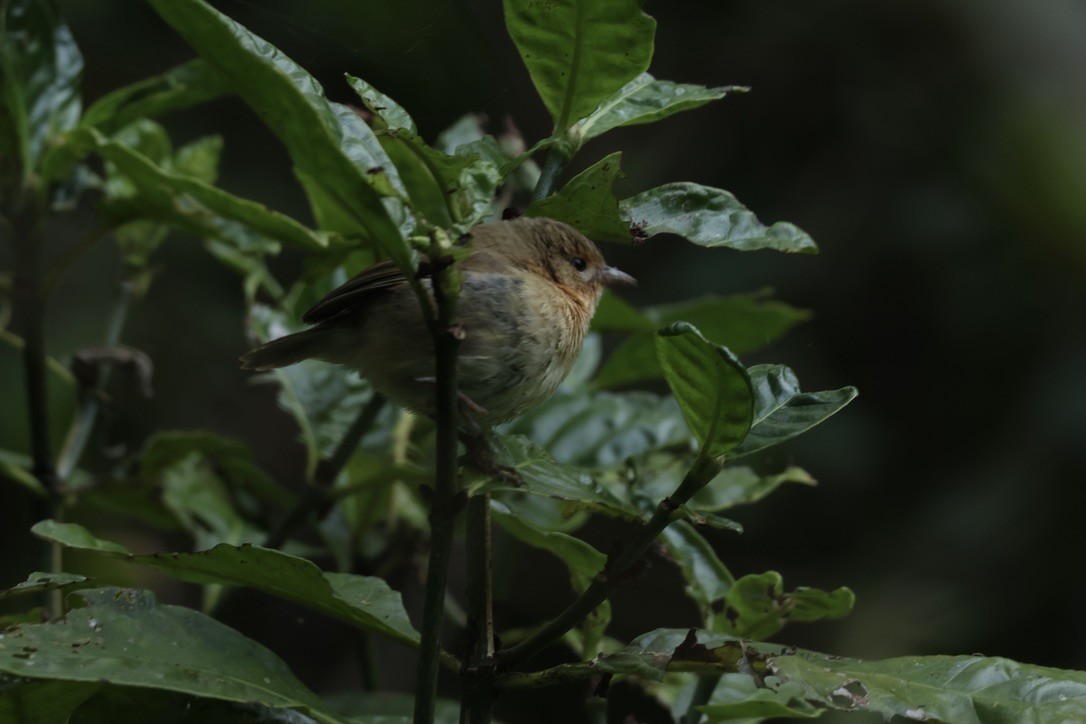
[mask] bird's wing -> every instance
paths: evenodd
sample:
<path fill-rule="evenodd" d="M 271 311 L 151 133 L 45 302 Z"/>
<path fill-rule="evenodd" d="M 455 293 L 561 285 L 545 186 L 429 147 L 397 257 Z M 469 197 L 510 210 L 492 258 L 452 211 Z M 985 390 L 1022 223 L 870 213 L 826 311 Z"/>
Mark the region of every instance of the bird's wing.
<path fill-rule="evenodd" d="M 308 324 L 314 324 L 328 320 L 348 310 L 356 309 L 370 299 L 374 294 L 394 288 L 406 282 L 407 278 L 399 268 L 391 261 L 383 261 L 365 269 L 329 293 L 303 314 L 302 321 Z"/>

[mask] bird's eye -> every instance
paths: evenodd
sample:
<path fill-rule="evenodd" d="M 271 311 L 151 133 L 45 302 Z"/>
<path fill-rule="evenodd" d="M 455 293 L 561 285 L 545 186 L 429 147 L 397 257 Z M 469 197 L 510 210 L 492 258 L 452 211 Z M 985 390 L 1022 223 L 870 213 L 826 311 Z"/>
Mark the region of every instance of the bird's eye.
<path fill-rule="evenodd" d="M 583 271 L 587 268 L 587 264 L 586 260 L 580 257 L 572 257 L 570 260 L 572 264 L 577 271 Z"/>

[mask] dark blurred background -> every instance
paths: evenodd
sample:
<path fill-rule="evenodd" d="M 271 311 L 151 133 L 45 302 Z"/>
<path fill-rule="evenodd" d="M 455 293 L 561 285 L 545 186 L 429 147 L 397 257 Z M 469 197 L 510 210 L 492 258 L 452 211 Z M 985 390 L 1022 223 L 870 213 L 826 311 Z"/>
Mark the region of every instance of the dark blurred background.
<path fill-rule="evenodd" d="M 854 657 L 979 652 L 1059 667 L 1086 668 L 1086 581 L 1081 574 L 1086 503 L 1086 57 L 1086 5 L 1072 0 L 821 0 L 732 0 L 709 3 L 645 3 L 659 23 L 653 73 L 660 78 L 713 85 L 746 84 L 754 89 L 652 126 L 622 129 L 586 147 L 579 160 L 584 165 L 624 148 L 622 196 L 669 181 L 690 180 L 731 190 L 766 222 L 788 219 L 810 232 L 823 251 L 816 257 L 704 250 L 661 237 L 640 248 L 606 248 L 609 258 L 642 281 L 626 298 L 641 304 L 775 287 L 779 299 L 814 311 L 814 319 L 748 362 L 780 362 L 793 366 L 807 390 L 857 385 L 862 396 L 838 416 L 777 452 L 777 464 L 800 463 L 820 481 L 818 488 L 787 488 L 755 507 L 735 512 L 748 533 L 716 538 L 721 556 L 737 575 L 776 568 L 789 586 L 852 587 L 858 596 L 855 614 L 840 622 L 785 629 L 782 641 Z M 503 28 L 499 3 L 473 0 L 402 0 L 398 3 L 262 0 L 214 4 L 279 46 L 318 77 L 334 100 L 352 99 L 340 73 L 358 74 L 405 105 L 429 140 L 467 111 L 485 111 L 496 131 L 508 115 L 531 143 L 549 132 L 547 117 Z M 111 428 L 114 439 L 134 446 L 153 429 L 203 427 L 245 440 L 280 480 L 300 480 L 303 454 L 290 418 L 277 411 L 270 388 L 249 386 L 234 360 L 244 350 L 242 294 L 235 276 L 209 261 L 198 245 L 179 238 L 158 254 L 160 272 L 148 299 L 133 314 L 125 340 L 153 356 L 156 396 L 146 401 L 119 385 Z M 129 0 L 60 3 L 86 58 L 85 99 L 165 69 L 193 55 L 146 6 Z M 222 186 L 307 220 L 307 212 L 284 150 L 239 100 L 225 99 L 166 119 L 178 143 L 209 133 L 225 135 Z M 100 338 L 117 279 L 114 251 L 102 244 L 67 280 L 49 309 L 50 350 L 62 358 Z M 616 596 L 616 635 L 631 636 L 658 625 L 690 625 L 694 610 L 678 598 L 679 574 L 661 565 Z M 295 643 L 268 641 L 318 690 L 350 684 L 351 657 L 314 620 Z M 541 559 L 521 573 L 502 614 L 515 624 L 541 618 L 568 600 L 559 566 Z M 3 584 L 14 584 L 31 568 L 30 501 L 10 490 L 0 512 Z M 393 686 L 410 687 L 410 656 L 388 650 Z M 23 422 L 13 398 L 0 428 L 5 440 L 18 440 Z M 3 353 L 4 396 L 21 394 L 14 359 Z M 299 259 L 285 254 L 275 266 L 288 279 Z M 265 601 L 271 629 L 280 611 Z M 592 537 L 606 545 L 606 525 Z"/>

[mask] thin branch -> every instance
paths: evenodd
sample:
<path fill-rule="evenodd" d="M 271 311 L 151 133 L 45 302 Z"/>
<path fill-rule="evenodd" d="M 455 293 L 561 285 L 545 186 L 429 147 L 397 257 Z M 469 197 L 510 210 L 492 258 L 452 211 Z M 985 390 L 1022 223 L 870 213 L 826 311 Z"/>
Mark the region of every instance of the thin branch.
<path fill-rule="evenodd" d="M 331 489 L 340 473 L 356 450 L 361 440 L 372 427 L 385 402 L 385 398 L 375 391 L 370 400 L 362 410 L 330 456 L 318 464 L 314 480 L 288 513 L 272 531 L 261 545 L 268 548 L 281 548 L 296 529 L 332 499 Z"/>
<path fill-rule="evenodd" d="M 693 694 L 686 711 L 681 720 L 681 724 L 699 724 L 704 716 L 697 708 L 708 704 L 721 678 L 721 673 L 703 675 L 699 677 Z"/>
<path fill-rule="evenodd" d="M 499 675 L 495 681 L 496 689 L 501 690 L 511 690 L 537 688 L 568 684 L 589 679 L 594 676 L 615 673 L 609 670 L 598 661 L 591 661 L 560 665 L 535 672 L 510 672 Z M 736 673 L 739 668 L 718 662 L 706 661 L 682 660 L 669 662 L 665 667 L 666 673 L 696 673 L 710 678 L 726 673 Z"/>
<path fill-rule="evenodd" d="M 663 530 L 679 515 L 680 508 L 699 490 L 711 480 L 719 470 L 719 464 L 700 456 L 672 495 L 660 502 L 652 516 L 616 556 L 608 560 L 604 570 L 595 577 L 589 587 L 569 607 L 524 641 L 510 648 L 497 653 L 496 658 L 501 669 L 508 670 L 525 661 L 542 649 L 558 640 L 599 606 L 622 581 L 626 579 Z"/>
<path fill-rule="evenodd" d="M 100 407 L 101 398 L 109 378 L 111 367 L 107 365 L 101 368 L 94 383 L 90 389 L 81 389 L 79 406 L 70 426 L 57 461 L 57 475 L 62 484 L 68 480 L 78 465 L 94 427 Z M 118 344 L 127 318 L 135 288 L 130 280 L 121 283 L 119 296 L 110 315 L 102 347 L 111 348 Z"/>
<path fill-rule="evenodd" d="M 431 539 L 426 581 L 419 662 L 417 672 L 414 724 L 430 724 L 434 721 L 444 607 L 456 516 L 462 501 L 458 495 L 458 433 L 457 358 L 462 330 L 456 326 L 456 305 L 459 288 L 457 276 L 459 270 L 455 264 L 434 274 L 432 278 L 433 295 L 437 308 L 437 320 L 431 329 L 435 352 L 435 384 L 436 450 L 435 484 L 430 509 Z M 442 250 L 435 232 L 430 257 L 433 264 L 441 258 Z"/>
<path fill-rule="evenodd" d="M 468 724 L 490 724 L 494 698 L 494 636 L 492 590 L 490 495 L 484 494 L 470 498 L 468 503 L 466 525 L 467 549 L 467 601 L 469 613 L 468 636 L 469 649 L 464 672 L 464 694 L 461 706 L 461 722 Z"/>

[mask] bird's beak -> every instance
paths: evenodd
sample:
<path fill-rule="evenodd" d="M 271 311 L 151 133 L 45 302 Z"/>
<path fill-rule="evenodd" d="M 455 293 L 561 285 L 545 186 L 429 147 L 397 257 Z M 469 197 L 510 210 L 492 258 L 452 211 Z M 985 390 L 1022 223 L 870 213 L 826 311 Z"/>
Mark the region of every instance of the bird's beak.
<path fill-rule="evenodd" d="M 606 286 L 621 284 L 637 286 L 637 282 L 632 276 L 613 267 L 608 267 L 603 268 L 596 276 L 596 280 Z"/>

